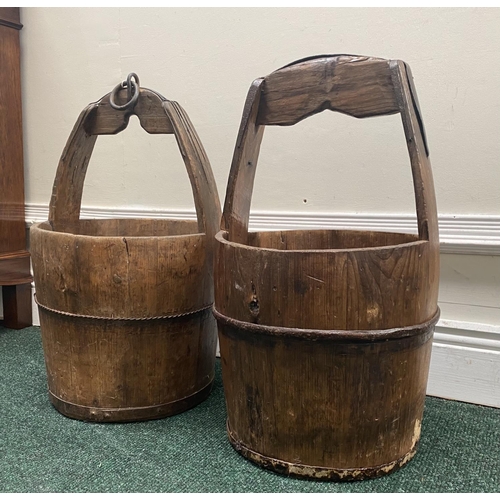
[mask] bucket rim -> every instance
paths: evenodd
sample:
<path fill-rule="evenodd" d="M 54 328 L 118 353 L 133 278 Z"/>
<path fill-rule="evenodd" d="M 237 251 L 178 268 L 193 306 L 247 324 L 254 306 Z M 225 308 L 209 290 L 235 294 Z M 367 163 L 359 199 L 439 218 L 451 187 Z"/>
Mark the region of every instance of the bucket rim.
<path fill-rule="evenodd" d="M 429 244 L 429 240 L 416 239 L 416 240 L 404 243 L 389 245 L 384 245 L 365 247 L 351 247 L 337 248 L 315 249 L 281 249 L 243 244 L 227 240 L 228 231 L 224 230 L 220 230 L 214 237 L 219 243 L 237 248 L 251 249 L 268 252 L 272 252 L 290 254 L 318 254 L 325 253 L 329 254 L 351 252 L 366 252 L 378 250 L 393 250 L 399 248 L 408 248 L 416 246 L 422 246 Z M 411 233 L 395 233 L 380 231 L 370 231 L 371 233 L 388 234 L 393 234 L 413 236 L 418 236 Z M 292 230 L 282 230 L 281 232 L 297 231 L 310 232 L 321 231 L 321 229 L 304 229 Z M 342 231 L 355 231 L 347 229 L 337 229 Z M 254 233 L 263 233 L 269 231 L 255 231 Z M 336 231 L 336 229 L 327 229 L 332 231 Z"/>
<path fill-rule="evenodd" d="M 31 225 L 30 230 L 35 229 L 50 234 L 55 234 L 66 235 L 72 237 L 98 239 L 102 238 L 122 240 L 123 238 L 140 240 L 147 239 L 168 239 L 193 237 L 206 237 L 206 233 L 203 232 L 189 233 L 177 235 L 164 235 L 158 236 L 153 235 L 145 236 L 123 235 L 115 236 L 117 235 L 90 235 L 71 232 L 57 231 L 43 227 L 41 226 L 47 223 L 50 227 L 50 222 L 46 220 L 44 221 L 36 222 Z M 94 220 L 99 221 L 105 220 L 109 221 L 114 220 L 142 220 L 146 221 L 163 220 L 178 222 L 195 222 L 188 219 L 146 219 L 148 218 L 140 219 L 133 218 L 129 219 L 79 219 L 81 220 L 90 221 Z"/>

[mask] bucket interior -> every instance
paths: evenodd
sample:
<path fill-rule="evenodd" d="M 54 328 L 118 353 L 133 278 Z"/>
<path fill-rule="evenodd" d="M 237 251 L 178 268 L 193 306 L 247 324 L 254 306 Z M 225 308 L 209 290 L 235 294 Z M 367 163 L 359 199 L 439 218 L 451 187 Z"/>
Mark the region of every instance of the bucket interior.
<path fill-rule="evenodd" d="M 256 247 L 283 250 L 316 250 L 339 249 L 355 249 L 377 247 L 391 246 L 415 242 L 419 240 L 418 235 L 414 234 L 350 230 L 290 230 L 288 231 L 272 231 L 250 232 L 248 235 L 248 245 Z"/>
<path fill-rule="evenodd" d="M 61 225 L 57 229 L 58 232 L 90 236 L 125 237 L 180 236 L 184 235 L 199 234 L 198 225 L 196 220 L 142 219 L 82 219 L 75 223 L 68 223 Z M 52 230 L 49 223 L 46 222 L 40 225 L 40 229 Z"/>

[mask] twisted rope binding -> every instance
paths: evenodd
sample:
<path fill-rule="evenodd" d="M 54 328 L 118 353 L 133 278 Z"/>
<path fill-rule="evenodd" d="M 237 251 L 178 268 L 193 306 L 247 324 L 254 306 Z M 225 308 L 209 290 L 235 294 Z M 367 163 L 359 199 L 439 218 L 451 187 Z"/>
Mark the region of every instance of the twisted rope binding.
<path fill-rule="evenodd" d="M 87 315 L 71 313 L 64 311 L 60 311 L 41 304 L 39 303 L 35 293 L 34 297 L 35 303 L 41 308 L 50 312 L 60 315 L 79 318 L 92 319 L 98 320 L 125 321 L 146 321 L 168 319 L 172 319 L 197 314 L 206 310 L 212 308 L 213 303 L 204 306 L 196 310 L 178 314 L 172 315 L 168 315 L 149 317 L 134 318 L 112 317 L 108 317 Z"/>

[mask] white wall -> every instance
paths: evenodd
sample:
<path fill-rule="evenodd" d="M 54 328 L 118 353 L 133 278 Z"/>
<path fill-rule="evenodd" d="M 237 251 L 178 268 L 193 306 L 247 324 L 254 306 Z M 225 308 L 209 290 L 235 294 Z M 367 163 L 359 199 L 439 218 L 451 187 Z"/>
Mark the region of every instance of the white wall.
<path fill-rule="evenodd" d="M 251 81 L 301 57 L 315 54 L 344 53 L 403 59 L 411 66 L 426 127 L 436 188 L 443 250 L 463 255 L 442 255 L 440 302 L 442 321 L 437 330 L 429 393 L 500 406 L 500 63 L 500 9 L 444 8 L 227 9 L 22 8 L 22 61 L 27 219 L 45 219 L 58 159 L 79 112 L 89 103 L 100 98 L 134 70 L 141 77 L 141 84 L 183 104 L 208 151 L 222 202 L 245 97 Z M 343 224 L 401 230 L 415 228 L 411 174 L 400 120 L 398 115 L 361 120 L 327 111 L 288 128 L 268 127 L 264 137 L 251 210 L 261 216 L 255 225 L 311 227 Z M 173 136 L 149 136 L 132 119 L 129 128 L 117 136 L 99 138 L 88 172 L 83 204 L 89 216 L 133 215 L 161 209 L 164 214 L 193 210 L 189 183 Z"/>
<path fill-rule="evenodd" d="M 303 56 L 326 53 L 350 53 L 402 59 L 411 65 L 426 126 L 434 172 L 439 212 L 447 214 L 500 214 L 500 119 L 500 65 L 496 63 L 500 47 L 500 9 L 315 8 L 279 9 L 67 8 L 22 8 L 22 58 L 28 203 L 48 203 L 57 161 L 80 109 L 109 91 L 131 71 L 137 72 L 143 84 L 184 105 L 209 153 L 222 199 L 246 92 L 252 80 Z M 253 208 L 257 210 L 412 213 L 414 209 L 410 172 L 399 116 L 393 116 L 360 120 L 333 113 L 323 113 L 290 128 L 267 127 L 257 177 Z M 188 182 L 172 137 L 147 136 L 136 123 L 119 136 L 100 138 L 88 175 L 84 203 L 91 206 L 143 206 L 161 208 L 192 207 Z"/>

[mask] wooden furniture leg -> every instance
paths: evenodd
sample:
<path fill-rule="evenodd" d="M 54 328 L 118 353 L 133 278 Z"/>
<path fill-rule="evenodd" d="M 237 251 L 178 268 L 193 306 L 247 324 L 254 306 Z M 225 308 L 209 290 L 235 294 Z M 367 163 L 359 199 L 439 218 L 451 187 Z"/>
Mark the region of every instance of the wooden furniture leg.
<path fill-rule="evenodd" d="M 2 286 L 3 305 L 4 317 L 3 324 L 6 328 L 15 329 L 21 329 L 32 325 L 32 310 L 31 283 L 26 283 L 28 284 Z"/>

